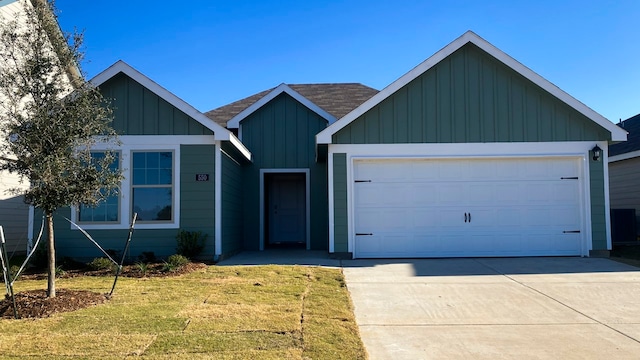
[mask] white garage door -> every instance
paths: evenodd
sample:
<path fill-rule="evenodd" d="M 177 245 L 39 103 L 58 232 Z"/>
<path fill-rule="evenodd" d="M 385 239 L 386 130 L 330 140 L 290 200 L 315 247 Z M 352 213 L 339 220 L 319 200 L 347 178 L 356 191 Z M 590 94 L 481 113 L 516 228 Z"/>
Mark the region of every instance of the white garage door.
<path fill-rule="evenodd" d="M 582 255 L 583 238 L 581 208 L 581 181 L 579 160 L 572 158 L 519 158 L 515 159 L 467 159 L 357 160 L 354 164 L 354 199 L 355 257 L 442 257 Z"/>

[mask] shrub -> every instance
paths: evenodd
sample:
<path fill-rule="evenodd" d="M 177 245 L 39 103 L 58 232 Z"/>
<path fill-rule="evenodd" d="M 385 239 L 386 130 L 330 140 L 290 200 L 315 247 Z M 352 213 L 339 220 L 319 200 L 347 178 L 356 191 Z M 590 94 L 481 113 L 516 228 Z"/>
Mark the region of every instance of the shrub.
<path fill-rule="evenodd" d="M 182 255 L 178 254 L 170 255 L 167 259 L 167 263 L 179 268 L 189 263 L 190 262 L 188 258 Z"/>
<path fill-rule="evenodd" d="M 88 265 L 92 270 L 114 270 L 116 265 L 110 260 L 109 259 L 104 257 L 99 257 L 101 258 L 94 258 L 90 263 L 89 261 Z"/>
<path fill-rule="evenodd" d="M 176 235 L 177 243 L 177 249 L 176 247 L 177 254 L 182 255 L 188 258 L 191 258 L 200 254 L 204 248 L 205 244 L 208 234 L 204 234 L 200 231 L 188 231 L 182 230 Z"/>
<path fill-rule="evenodd" d="M 149 267 L 148 263 L 143 262 L 139 262 L 135 264 L 142 275 L 142 276 L 146 276 L 147 273 L 149 269 Z"/>
<path fill-rule="evenodd" d="M 55 269 L 55 274 L 56 278 L 62 277 L 66 275 L 66 271 L 64 270 L 62 266 L 57 266 Z"/>
<path fill-rule="evenodd" d="M 11 265 L 9 269 L 9 272 L 11 276 L 12 281 L 14 278 L 15 280 L 15 277 L 18 272 L 20 268 L 20 266 L 15 265 Z"/>

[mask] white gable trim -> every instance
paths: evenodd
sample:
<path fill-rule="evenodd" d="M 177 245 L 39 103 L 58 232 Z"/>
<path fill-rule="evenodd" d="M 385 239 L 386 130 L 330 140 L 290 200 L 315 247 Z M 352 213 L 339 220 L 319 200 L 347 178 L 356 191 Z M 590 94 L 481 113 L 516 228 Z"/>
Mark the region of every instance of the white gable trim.
<path fill-rule="evenodd" d="M 621 161 L 638 157 L 640 157 L 640 150 L 636 150 L 638 151 L 634 151 L 620 154 L 619 155 L 611 156 L 608 158 L 608 162 L 610 163 L 614 162 Z"/>
<path fill-rule="evenodd" d="M 123 61 L 119 60 L 108 68 L 94 77 L 90 82 L 94 86 L 98 87 L 116 75 L 121 72 L 133 79 L 149 90 L 203 125 L 210 130 L 214 132 L 214 140 L 219 141 L 230 141 L 247 159 L 251 160 L 251 154 L 247 148 L 236 138 L 234 134 L 213 121 L 196 109 L 140 72 L 135 69 Z"/>
<path fill-rule="evenodd" d="M 550 93 L 610 132 L 613 141 L 627 141 L 627 132 L 614 124 L 570 95 L 505 53 L 471 31 L 468 31 L 407 73 L 352 111 L 321 132 L 317 134 L 316 139 L 317 144 L 331 144 L 333 135 L 357 118 L 362 115 L 437 64 L 468 43 L 472 43 L 534 83 Z"/>
<path fill-rule="evenodd" d="M 227 122 L 227 127 L 235 129 L 239 128 L 240 122 L 247 117 L 259 109 L 273 99 L 282 93 L 286 93 L 309 109 L 317 114 L 326 120 L 331 124 L 335 122 L 336 118 L 291 88 L 287 84 L 282 83 L 266 95 L 235 116 Z"/>

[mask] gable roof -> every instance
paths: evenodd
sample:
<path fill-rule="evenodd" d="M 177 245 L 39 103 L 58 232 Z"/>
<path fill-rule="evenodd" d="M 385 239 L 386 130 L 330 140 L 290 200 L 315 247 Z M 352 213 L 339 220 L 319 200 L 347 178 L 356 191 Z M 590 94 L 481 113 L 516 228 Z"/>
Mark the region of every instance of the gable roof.
<path fill-rule="evenodd" d="M 283 92 L 287 92 L 286 88 L 281 86 L 284 85 L 288 88 L 289 92 L 293 92 L 302 97 L 317 107 L 331 118 L 325 118 L 331 122 L 345 115 L 371 97 L 379 91 L 359 83 L 323 83 L 325 84 L 282 84 L 278 87 L 265 90 L 245 98 L 212 110 L 204 114 L 222 126 L 233 128 L 232 126 L 228 126 L 228 122 L 253 105 L 267 96 L 272 95 L 269 100 Z M 275 93 L 273 91 L 280 88 L 279 92 Z"/>
<path fill-rule="evenodd" d="M 632 117 L 619 123 L 618 125 L 629 133 L 627 141 L 614 144 L 609 146 L 608 156 L 610 161 L 622 160 L 640 156 L 640 114 Z"/>
<path fill-rule="evenodd" d="M 198 122 L 213 132 L 215 140 L 228 141 L 232 143 L 244 157 L 251 160 L 251 153 L 237 138 L 233 133 L 214 122 L 196 109 L 146 76 L 135 69 L 123 61 L 119 60 L 108 68 L 89 81 L 92 85 L 98 87 L 119 73 L 123 73 L 139 83 L 150 91 Z"/>
<path fill-rule="evenodd" d="M 471 31 L 468 31 L 461 36 L 427 59 L 365 102 L 324 130 L 317 134 L 316 139 L 317 144 L 331 144 L 333 135 L 350 123 L 392 95 L 410 82 L 430 69 L 468 43 L 472 43 L 516 72 L 548 92 L 574 109 L 610 132 L 613 141 L 626 141 L 626 132 L 570 95 L 497 48 Z"/>

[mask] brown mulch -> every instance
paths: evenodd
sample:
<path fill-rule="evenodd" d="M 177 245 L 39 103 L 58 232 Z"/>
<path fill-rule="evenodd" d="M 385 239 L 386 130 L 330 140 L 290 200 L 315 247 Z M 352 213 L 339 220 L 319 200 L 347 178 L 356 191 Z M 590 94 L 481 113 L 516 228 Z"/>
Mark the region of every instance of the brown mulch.
<path fill-rule="evenodd" d="M 18 318 L 22 319 L 29 318 L 43 318 L 48 317 L 56 313 L 73 311 L 104 303 L 107 299 L 106 294 L 100 294 L 88 291 L 63 289 L 57 289 L 55 298 L 46 298 L 46 290 L 34 290 L 22 292 L 15 295 Z M 0 318 L 14 318 L 14 313 L 11 299 L 6 296 L 0 303 Z"/>
<path fill-rule="evenodd" d="M 147 271 L 143 273 L 137 265 L 124 265 L 119 277 L 142 278 L 172 277 L 190 273 L 207 267 L 207 264 L 199 262 L 191 262 L 172 271 L 163 271 L 164 263 L 152 263 L 148 264 Z M 73 278 L 83 276 L 115 276 L 115 272 L 109 269 L 99 270 L 92 270 L 88 268 L 76 269 L 66 270 L 56 278 Z M 26 280 L 41 280 L 47 278 L 47 274 L 42 272 L 21 275 L 19 279 Z"/>
<path fill-rule="evenodd" d="M 57 313 L 74 311 L 103 303 L 108 300 L 108 295 L 87 291 L 63 289 L 56 289 L 56 298 L 46 298 L 46 290 L 33 290 L 14 294 L 17 307 L 18 318 L 22 319 L 29 318 L 45 318 Z M 137 265 L 124 265 L 120 276 L 137 278 L 150 277 L 171 277 L 185 274 L 208 267 L 205 263 L 196 262 L 187 264 L 170 272 L 163 271 L 164 264 L 149 264 L 146 273 L 142 273 Z M 57 278 L 70 278 L 82 276 L 115 276 L 114 272 L 109 270 L 98 270 L 77 269 L 66 271 Z M 14 318 L 13 306 L 10 298 L 6 296 L 0 303 L 0 318 Z M 28 279 L 35 280 L 46 279 L 46 274 L 41 272 L 22 275 L 18 280 Z"/>

